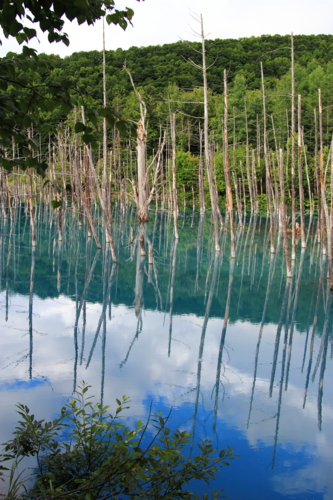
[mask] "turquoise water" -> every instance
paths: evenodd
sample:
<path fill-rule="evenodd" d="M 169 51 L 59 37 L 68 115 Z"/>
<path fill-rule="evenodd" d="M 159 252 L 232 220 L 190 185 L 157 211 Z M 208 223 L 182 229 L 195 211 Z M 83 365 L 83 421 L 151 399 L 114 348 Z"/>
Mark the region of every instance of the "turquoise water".
<path fill-rule="evenodd" d="M 228 499 L 329 499 L 333 497 L 332 453 L 333 445 L 333 394 L 331 296 L 327 283 L 327 261 L 311 230 L 303 254 L 298 243 L 292 281 L 286 279 L 282 237 L 276 234 L 276 254 L 271 254 L 267 221 L 265 217 L 248 218 L 246 224 L 237 230 L 237 259 L 230 260 L 230 237 L 227 230 L 221 230 L 222 253 L 218 256 L 213 252 L 212 229 L 209 215 L 188 214 L 180 219 L 180 242 L 174 242 L 170 214 L 151 212 L 148 227 L 137 228 L 134 209 L 125 214 L 115 211 L 113 227 L 118 264 L 112 265 L 109 251 L 97 251 L 93 239 L 87 239 L 85 224 L 81 228 L 70 210 L 64 215 L 63 241 L 59 243 L 56 214 L 42 204 L 36 210 L 37 247 L 32 251 L 29 220 L 23 209 L 14 211 L 14 220 L 1 218 L 0 346 L 1 442 L 8 440 L 16 422 L 15 403 L 20 402 L 28 405 L 39 418 L 51 419 L 83 379 L 91 384 L 96 398 L 113 407 L 115 398 L 124 394 L 132 398 L 127 423 L 146 418 L 151 403 L 166 414 L 172 407 L 172 425 L 193 432 L 193 451 L 197 438 L 209 437 L 218 449 L 229 445 L 240 457 L 224 470 L 212 489 L 225 487 Z M 137 241 L 139 231 L 153 246 L 154 264 L 148 265 L 148 258 L 141 257 Z M 95 213 L 102 241 L 102 223 Z M 197 484 L 198 491 L 207 491 L 207 486 Z M 135 237 L 131 243 L 131 226 Z"/>

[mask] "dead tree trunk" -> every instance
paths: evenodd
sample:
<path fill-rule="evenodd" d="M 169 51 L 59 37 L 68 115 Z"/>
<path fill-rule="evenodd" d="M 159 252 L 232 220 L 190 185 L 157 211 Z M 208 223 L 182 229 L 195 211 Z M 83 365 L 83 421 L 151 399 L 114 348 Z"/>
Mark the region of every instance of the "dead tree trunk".
<path fill-rule="evenodd" d="M 330 286 L 333 290 L 333 281 L 332 258 L 331 231 L 331 224 L 326 196 L 326 182 L 325 184 L 326 177 L 324 173 L 324 152 L 323 135 L 322 112 L 322 108 L 321 89 L 318 89 L 319 97 L 319 120 L 320 142 L 320 151 L 319 174 L 320 192 L 323 215 L 323 224 L 327 226 L 323 228 L 322 234 L 323 236 L 323 248 L 324 250 L 325 240 L 324 236 L 325 234 L 325 228 L 326 230 L 327 246 L 328 260 L 328 275 L 330 282 Z"/>
<path fill-rule="evenodd" d="M 306 248 L 305 227 L 304 201 L 303 173 L 302 168 L 303 168 L 302 163 L 302 139 L 301 116 L 301 95 L 298 95 L 298 168 L 299 186 L 300 208 L 301 232 L 301 242 L 302 248 Z M 309 201 L 311 204 L 311 192 Z"/>
<path fill-rule="evenodd" d="M 178 225 L 178 193 L 177 189 L 176 166 L 176 116 L 174 112 L 170 117 L 171 138 L 172 146 L 172 176 L 173 182 L 172 180 L 173 188 L 173 204 L 174 226 L 174 230 L 175 238 L 179 240 Z"/>
<path fill-rule="evenodd" d="M 273 201 L 272 185 L 271 181 L 269 161 L 269 155 L 267 133 L 267 126 L 266 103 L 266 99 L 264 81 L 263 65 L 261 61 L 260 66 L 261 64 L 262 93 L 263 105 L 264 136 L 264 153 L 266 176 L 266 193 L 267 201 L 269 208 L 270 215 L 271 253 L 275 253 L 274 236 L 274 224 Z"/>
<path fill-rule="evenodd" d="M 107 176 L 107 121 L 105 116 L 103 119 L 103 165 L 102 188 L 102 194 L 105 206 L 107 210 L 106 217 L 108 218 L 112 216 L 109 214 L 109 210 L 112 210 L 109 202 L 109 198 Z M 103 21 L 103 105 L 105 109 L 107 105 L 106 88 L 106 69 L 105 46 L 105 29 L 104 18 Z M 106 243 L 110 243 L 108 237 L 108 233 L 106 230 Z"/>
<path fill-rule="evenodd" d="M 246 100 L 244 101 L 245 109 L 245 118 L 246 140 L 246 169 L 248 188 L 250 198 L 251 214 L 254 210 L 253 197 L 253 191 L 250 173 L 250 168 L 249 147 L 249 141 L 248 122 Z"/>
<path fill-rule="evenodd" d="M 200 150 L 199 163 L 199 191 L 200 209 L 200 213 L 202 216 L 205 212 L 205 208 L 204 187 L 204 174 L 202 158 L 202 140 L 203 132 L 199 123 L 199 146 Z"/>
<path fill-rule="evenodd" d="M 111 223 L 111 218 L 109 220 L 107 207 L 105 205 L 105 201 L 102 194 L 100 187 L 99 180 L 94 166 L 91 152 L 90 148 L 87 147 L 90 171 L 94 180 L 96 188 L 100 202 L 107 238 L 108 239 L 113 262 L 117 262 L 115 250 L 113 241 Z"/>
<path fill-rule="evenodd" d="M 292 197 L 292 251 L 291 256 L 292 260 L 296 260 L 296 239 L 295 234 L 296 212 L 295 186 L 295 86 L 294 63 L 294 45 L 293 32 L 291 35 L 291 60 L 292 68 L 291 66 L 292 77 L 291 110 L 291 137 L 292 141 L 291 156 Z"/>
<path fill-rule="evenodd" d="M 79 160 L 78 139 L 78 135 L 79 134 L 75 133 L 74 159 L 74 163 L 73 170 L 74 171 L 76 188 L 78 195 L 78 199 L 82 202 L 87 219 L 98 249 L 102 248 L 97 235 L 95 228 L 93 220 L 91 216 L 90 208 L 87 203 L 87 200 L 83 191 L 80 177 L 79 168 Z M 75 113 L 75 124 L 76 122 L 76 107 L 74 111 Z"/>
<path fill-rule="evenodd" d="M 146 156 L 146 141 L 147 133 L 145 127 L 146 109 L 146 105 L 141 95 L 136 88 L 130 71 L 124 66 L 125 70 L 129 76 L 133 88 L 140 105 L 140 119 L 138 123 L 137 136 L 137 164 L 138 172 L 137 195 L 137 213 L 136 217 L 138 222 L 148 222 L 148 211 L 147 188 L 147 179 Z"/>
<path fill-rule="evenodd" d="M 253 191 L 254 209 L 254 213 L 258 215 L 259 210 L 258 191 L 257 183 L 256 166 L 256 157 L 255 150 L 252 150 L 252 179 Z"/>
<path fill-rule="evenodd" d="M 138 192 L 137 215 L 137 222 L 148 222 L 148 213 L 147 194 L 146 183 L 147 179 L 146 164 L 146 132 L 144 122 L 145 121 L 141 118 L 138 123 L 137 144 L 137 154 L 138 176 Z"/>
<path fill-rule="evenodd" d="M 213 181 L 211 154 L 209 143 L 209 135 L 208 112 L 208 97 L 207 74 L 206 60 L 205 43 L 205 39 L 202 14 L 200 15 L 201 32 L 202 50 L 202 68 L 204 88 L 204 148 L 205 160 L 208 178 L 213 220 L 214 228 L 215 250 L 216 252 L 220 252 L 218 217 L 218 212 L 219 210 L 215 187 Z"/>
<path fill-rule="evenodd" d="M 235 234 L 234 230 L 233 207 L 233 202 L 231 186 L 230 175 L 229 161 L 228 144 L 228 97 L 227 78 L 227 74 L 225 69 L 224 72 L 224 112 L 223 135 L 224 161 L 224 172 L 226 188 L 227 208 L 228 213 L 230 221 L 231 237 L 231 258 L 235 258 L 236 256 Z"/>
<path fill-rule="evenodd" d="M 292 277 L 292 271 L 290 259 L 289 245 L 288 242 L 286 214 L 285 195 L 284 177 L 283 156 L 283 152 L 284 151 L 280 150 L 280 156 L 278 160 L 279 166 L 280 187 L 281 193 L 281 219 L 284 241 L 284 247 L 286 264 L 287 272 L 287 277 L 290 278 Z"/>

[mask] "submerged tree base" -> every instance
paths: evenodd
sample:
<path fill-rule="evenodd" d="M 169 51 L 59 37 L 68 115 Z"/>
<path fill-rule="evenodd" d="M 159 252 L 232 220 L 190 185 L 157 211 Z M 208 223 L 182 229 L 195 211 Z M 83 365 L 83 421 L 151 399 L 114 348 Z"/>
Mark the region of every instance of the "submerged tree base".
<path fill-rule="evenodd" d="M 137 222 L 142 223 L 148 222 L 149 218 L 148 217 L 148 210 L 146 209 L 137 209 L 136 220 Z"/>

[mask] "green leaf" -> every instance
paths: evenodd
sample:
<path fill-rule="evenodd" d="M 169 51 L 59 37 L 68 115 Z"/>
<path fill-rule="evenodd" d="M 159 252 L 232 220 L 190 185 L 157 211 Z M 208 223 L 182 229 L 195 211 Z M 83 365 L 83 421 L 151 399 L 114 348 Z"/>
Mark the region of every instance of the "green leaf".
<path fill-rule="evenodd" d="M 75 133 L 85 132 L 84 131 L 86 130 L 86 126 L 81 122 L 77 122 L 75 125 Z"/>
<path fill-rule="evenodd" d="M 29 40 L 36 36 L 36 30 L 34 29 L 25 27 L 23 30 Z"/>
<path fill-rule="evenodd" d="M 6 91 L 8 87 L 8 83 L 5 81 L 0 79 L 0 88 L 1 90 Z"/>
<path fill-rule="evenodd" d="M 20 45 L 25 41 L 27 41 L 27 37 L 24 33 L 20 33 L 16 35 L 16 39 L 19 45 L 20 43 Z"/>
<path fill-rule="evenodd" d="M 31 138 L 27 140 L 27 144 L 29 144 L 33 149 L 37 150 L 39 149 L 39 145 L 37 141 L 35 139 Z"/>
<path fill-rule="evenodd" d="M 121 135 L 125 135 L 126 134 L 128 130 L 127 128 L 127 124 L 124 120 L 120 120 L 116 122 L 116 126 L 118 130 Z"/>
<path fill-rule="evenodd" d="M 62 204 L 62 202 L 60 201 L 55 200 L 51 200 L 51 205 L 53 209 L 55 209 L 59 208 Z"/>

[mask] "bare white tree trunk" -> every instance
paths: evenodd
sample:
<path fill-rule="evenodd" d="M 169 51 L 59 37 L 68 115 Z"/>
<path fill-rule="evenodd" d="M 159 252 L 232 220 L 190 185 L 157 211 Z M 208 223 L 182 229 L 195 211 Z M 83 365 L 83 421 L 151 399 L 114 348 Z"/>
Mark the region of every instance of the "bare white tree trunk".
<path fill-rule="evenodd" d="M 292 188 L 292 249 L 291 256 L 292 260 L 296 260 L 296 241 L 295 234 L 296 212 L 295 185 L 295 85 L 294 62 L 294 42 L 293 33 L 291 33 L 291 70 L 292 76 L 291 109 L 291 137 L 292 141 L 291 156 L 291 166 Z"/>
<path fill-rule="evenodd" d="M 137 162 L 138 174 L 137 197 L 137 222 L 148 222 L 148 211 L 147 188 L 147 179 L 146 156 L 146 141 L 147 133 L 145 127 L 146 109 L 146 105 L 141 95 L 136 88 L 130 71 L 124 66 L 125 70 L 129 76 L 133 88 L 140 105 L 140 119 L 138 123 L 137 138 Z"/>
<path fill-rule="evenodd" d="M 175 238 L 179 240 L 178 225 L 178 193 L 177 189 L 176 166 L 176 116 L 174 112 L 170 117 L 171 138 L 172 148 L 172 174 L 173 196 L 173 204 L 174 226 L 174 230 Z"/>
<path fill-rule="evenodd" d="M 205 208 L 204 187 L 204 174 L 202 156 L 202 140 L 203 132 L 199 123 L 199 146 L 200 150 L 199 163 L 199 191 L 200 209 L 200 213 L 202 216 L 205 212 Z"/>
<path fill-rule="evenodd" d="M 106 214 L 105 214 L 107 218 L 111 217 L 111 213 L 108 212 L 111 208 L 109 201 L 108 185 L 107 178 L 107 121 L 105 116 L 103 119 L 103 165 L 102 188 L 102 194 L 104 201 L 106 209 Z M 106 69 L 105 46 L 105 22 L 103 17 L 103 104 L 105 109 L 107 105 L 106 88 Z M 106 243 L 109 243 L 108 233 L 106 231 Z"/>
<path fill-rule="evenodd" d="M 254 209 L 254 213 L 258 215 L 259 210 L 258 193 L 257 183 L 256 168 L 256 159 L 255 150 L 252 150 L 252 175 L 253 191 Z"/>
<path fill-rule="evenodd" d="M 94 180 L 96 189 L 97 191 L 101 206 L 103 218 L 105 226 L 106 233 L 109 244 L 113 262 L 117 262 L 114 245 L 113 241 L 111 225 L 111 221 L 108 217 L 107 211 L 107 207 L 105 205 L 105 201 L 102 194 L 98 177 L 94 166 L 91 152 L 90 148 L 87 147 L 90 171 Z"/>
<path fill-rule="evenodd" d="M 269 154 L 267 134 L 267 124 L 266 105 L 266 101 L 264 81 L 263 65 L 261 61 L 260 66 L 261 64 L 262 93 L 263 105 L 264 136 L 264 156 L 265 160 L 266 180 L 266 194 L 270 215 L 271 253 L 275 253 L 274 234 L 274 223 L 273 202 L 273 198 L 271 178 L 270 174 L 269 159 Z"/>
<path fill-rule="evenodd" d="M 32 243 L 32 247 L 36 247 L 37 241 L 36 237 L 35 222 L 33 206 L 32 201 L 32 196 L 30 195 L 28 200 L 29 202 L 30 220 L 31 227 Z"/>
<path fill-rule="evenodd" d="M 246 169 L 248 188 L 250 198 L 251 214 L 254 210 L 253 199 L 253 190 L 251 181 L 250 170 L 249 146 L 248 120 L 247 115 L 246 99 L 244 103 L 245 105 L 245 117 L 246 137 Z"/>
<path fill-rule="evenodd" d="M 229 160 L 228 143 L 228 96 L 227 77 L 227 73 L 224 69 L 224 112 L 223 135 L 224 161 L 224 172 L 226 188 L 227 208 L 228 213 L 230 221 L 231 237 L 231 258 L 236 258 L 236 251 L 235 232 L 234 228 L 233 207 L 233 202 L 231 185 L 230 174 Z"/>
<path fill-rule="evenodd" d="M 299 186 L 300 208 L 301 232 L 301 242 L 302 248 L 306 248 L 305 226 L 304 203 L 304 190 L 303 186 L 302 157 L 302 138 L 301 115 L 301 95 L 298 95 L 298 168 Z M 311 204 L 311 193 L 309 200 Z"/>
<path fill-rule="evenodd" d="M 322 108 L 321 89 L 319 89 L 319 118 L 320 140 L 320 156 L 319 171 L 320 191 L 323 214 L 323 222 L 326 226 L 327 249 L 328 257 L 328 275 L 330 282 L 330 287 L 333 287 L 332 255 L 331 227 L 331 220 L 329 214 L 327 202 L 326 197 L 326 186 L 324 172 L 323 132 L 322 119 Z M 331 188 L 333 183 L 333 180 L 331 180 Z M 324 227 L 322 233 L 324 238 Z M 332 192 L 331 194 L 331 203 L 332 201 Z M 323 247 L 325 244 L 325 240 L 323 242 Z M 332 207 L 331 212 L 332 214 Z"/>
<path fill-rule="evenodd" d="M 146 185 L 147 181 L 146 160 L 146 132 L 144 124 L 144 119 L 143 121 L 142 116 L 138 123 L 137 144 L 137 155 L 138 177 L 138 189 L 137 220 L 139 222 L 148 222 L 148 215 L 147 192 Z"/>
<path fill-rule="evenodd" d="M 75 177 L 75 182 L 76 188 L 78 195 L 78 199 L 82 202 L 84 209 L 88 222 L 88 224 L 91 229 L 97 248 L 100 249 L 101 247 L 94 225 L 93 219 L 92 219 L 89 207 L 88 208 L 85 195 L 83 192 L 79 170 L 79 162 L 78 139 L 78 134 L 75 134 L 74 164 L 73 169 Z M 74 111 L 75 113 L 75 124 L 76 122 L 76 107 Z M 80 203 L 78 206 L 80 207 Z"/>
<path fill-rule="evenodd" d="M 204 89 L 204 150 L 206 167 L 207 171 L 210 195 L 213 219 L 214 228 L 215 250 L 216 252 L 220 252 L 219 230 L 218 219 L 218 211 L 219 211 L 215 187 L 213 181 L 212 168 L 211 155 L 209 143 L 209 135 L 208 112 L 208 97 L 207 74 L 204 30 L 203 25 L 203 20 L 202 15 L 200 15 L 202 50 L 202 66 Z"/>
<path fill-rule="evenodd" d="M 281 221 L 283 233 L 284 241 L 284 247 L 286 263 L 287 273 L 287 277 L 290 278 L 292 277 L 292 271 L 290 259 L 290 255 L 288 242 L 286 214 L 285 196 L 284 175 L 283 156 L 283 152 L 284 151 L 280 150 L 280 155 L 278 160 L 279 164 L 280 189 L 281 193 Z"/>

